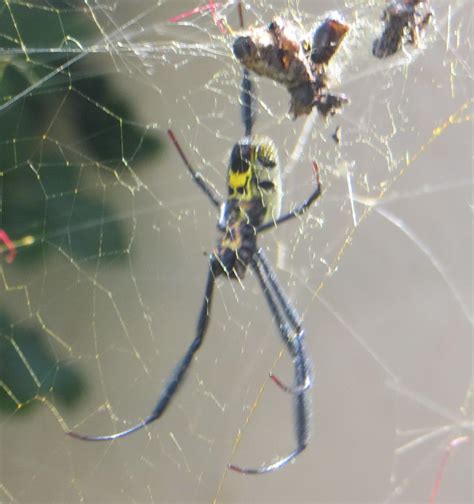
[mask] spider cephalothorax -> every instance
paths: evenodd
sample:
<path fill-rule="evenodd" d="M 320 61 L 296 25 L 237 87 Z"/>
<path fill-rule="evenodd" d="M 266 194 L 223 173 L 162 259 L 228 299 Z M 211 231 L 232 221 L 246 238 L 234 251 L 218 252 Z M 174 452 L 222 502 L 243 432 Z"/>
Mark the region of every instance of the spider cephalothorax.
<path fill-rule="evenodd" d="M 237 221 L 228 226 L 219 240 L 216 248 L 211 255 L 211 268 L 215 277 L 224 274 L 230 279 L 235 279 L 242 280 L 251 261 L 257 249 L 257 237 L 255 227 L 238 219 Z"/>

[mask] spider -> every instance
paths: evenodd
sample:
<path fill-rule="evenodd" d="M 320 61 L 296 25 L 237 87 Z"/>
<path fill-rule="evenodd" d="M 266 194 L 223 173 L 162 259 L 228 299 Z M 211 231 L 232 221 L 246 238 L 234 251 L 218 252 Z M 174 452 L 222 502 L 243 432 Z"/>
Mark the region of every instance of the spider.
<path fill-rule="evenodd" d="M 432 18 L 433 14 L 429 7 L 429 0 L 394 0 L 383 10 L 382 19 L 385 23 L 385 28 L 380 38 L 376 39 L 373 44 L 373 55 L 379 58 L 385 58 L 395 53 L 400 50 L 405 42 L 417 47 L 421 35 L 426 28 Z"/>
<path fill-rule="evenodd" d="M 224 276 L 231 280 L 242 281 L 249 266 L 256 276 L 279 333 L 293 361 L 295 374 L 294 385 L 288 386 L 271 373 L 272 381 L 283 390 L 291 394 L 294 400 L 296 447 L 291 453 L 271 464 L 255 468 L 240 467 L 232 464 L 228 468 L 243 474 L 264 474 L 279 469 L 292 460 L 306 448 L 309 438 L 309 400 L 307 392 L 311 385 L 310 364 L 304 348 L 304 332 L 301 320 L 279 283 L 263 250 L 257 247 L 257 236 L 301 215 L 317 200 L 321 193 L 318 165 L 313 161 L 313 167 L 316 178 L 316 187 L 304 202 L 284 215 L 280 215 L 282 192 L 276 147 L 269 138 L 253 138 L 252 131 L 255 119 L 255 99 L 249 74 L 245 68 L 241 85 L 241 115 L 246 135 L 233 146 L 227 173 L 228 197 L 223 203 L 200 174 L 192 166 L 172 130 L 168 130 L 168 135 L 193 180 L 220 213 L 217 227 L 219 234 L 216 248 L 210 253 L 208 260 L 208 272 L 201 309 L 199 313 L 195 337 L 169 377 L 154 408 L 147 418 L 128 429 L 114 434 L 93 436 L 67 431 L 68 436 L 87 441 L 108 441 L 124 437 L 145 427 L 161 417 L 167 408 L 184 379 L 196 353 L 201 346 L 208 328 L 215 283 L 217 277 Z"/>

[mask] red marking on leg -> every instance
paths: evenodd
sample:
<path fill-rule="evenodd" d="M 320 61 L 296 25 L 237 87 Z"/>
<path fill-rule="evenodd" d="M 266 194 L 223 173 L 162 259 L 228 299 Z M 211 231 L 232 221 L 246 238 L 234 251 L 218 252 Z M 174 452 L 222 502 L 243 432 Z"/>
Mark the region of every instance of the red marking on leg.
<path fill-rule="evenodd" d="M 313 173 L 315 174 L 318 186 L 319 184 L 320 186 L 320 173 L 319 166 L 316 161 L 312 161 Z"/>

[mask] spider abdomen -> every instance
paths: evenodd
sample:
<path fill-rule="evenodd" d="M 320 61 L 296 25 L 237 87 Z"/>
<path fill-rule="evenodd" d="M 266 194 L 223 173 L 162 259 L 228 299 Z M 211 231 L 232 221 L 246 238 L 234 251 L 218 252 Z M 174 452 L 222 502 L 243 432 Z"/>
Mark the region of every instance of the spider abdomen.
<path fill-rule="evenodd" d="M 224 205 L 219 223 L 222 230 L 228 227 L 229 223 L 235 219 L 245 218 L 247 222 L 257 227 L 264 222 L 276 219 L 280 215 L 282 198 L 281 179 L 277 148 L 272 140 L 267 137 L 257 137 L 253 139 L 249 137 L 245 137 L 234 145 L 230 158 L 227 177 L 228 193 L 228 198 Z"/>

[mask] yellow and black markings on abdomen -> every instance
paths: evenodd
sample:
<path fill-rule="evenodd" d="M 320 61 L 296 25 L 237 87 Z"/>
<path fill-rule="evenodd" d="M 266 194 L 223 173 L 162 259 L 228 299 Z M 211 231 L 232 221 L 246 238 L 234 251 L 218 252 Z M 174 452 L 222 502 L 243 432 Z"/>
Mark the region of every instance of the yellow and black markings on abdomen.
<path fill-rule="evenodd" d="M 271 219 L 275 219 L 280 215 L 281 201 L 281 179 L 277 151 L 273 141 L 268 138 L 257 138 L 252 142 L 250 138 L 246 137 L 234 145 L 231 153 L 228 171 L 228 200 L 237 200 L 242 211 L 246 213 L 249 206 L 257 205 L 261 208 L 259 222 L 251 222 L 256 226 Z"/>

